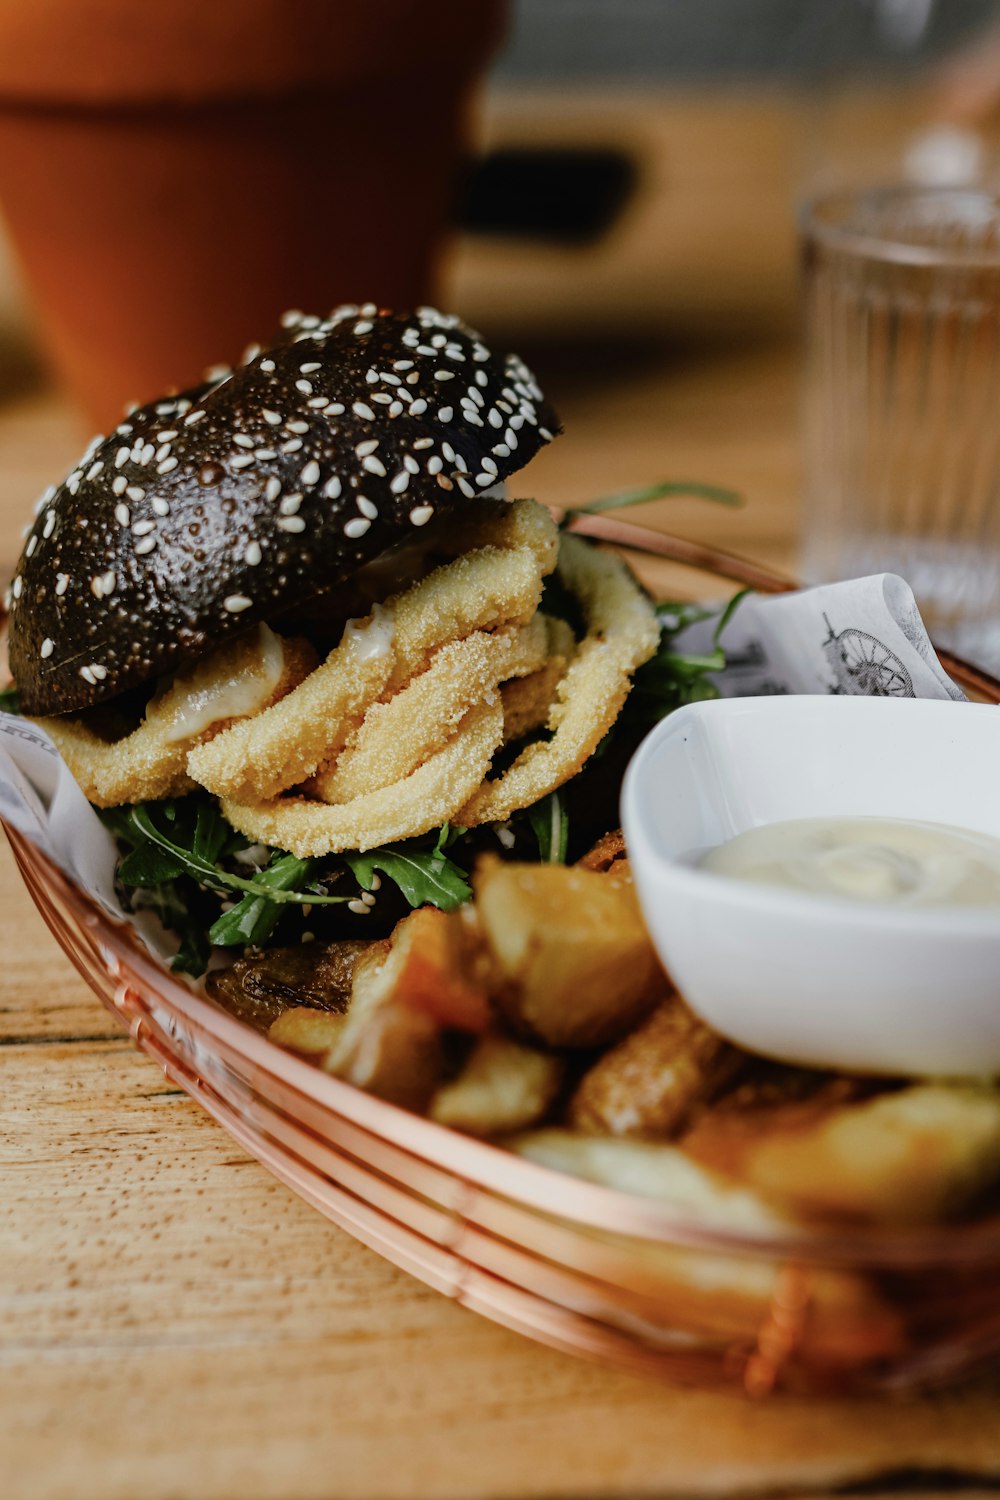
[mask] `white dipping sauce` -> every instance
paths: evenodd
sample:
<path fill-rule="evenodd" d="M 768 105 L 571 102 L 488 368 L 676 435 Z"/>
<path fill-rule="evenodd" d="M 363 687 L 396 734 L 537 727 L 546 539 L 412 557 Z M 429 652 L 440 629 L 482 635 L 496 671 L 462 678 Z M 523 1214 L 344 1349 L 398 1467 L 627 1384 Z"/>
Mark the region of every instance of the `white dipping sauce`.
<path fill-rule="evenodd" d="M 910 907 L 1000 907 L 1000 838 L 940 823 L 866 817 L 837 817 L 782 821 L 747 830 L 708 852 L 699 862 L 702 869 L 732 878 L 824 896 Z"/>

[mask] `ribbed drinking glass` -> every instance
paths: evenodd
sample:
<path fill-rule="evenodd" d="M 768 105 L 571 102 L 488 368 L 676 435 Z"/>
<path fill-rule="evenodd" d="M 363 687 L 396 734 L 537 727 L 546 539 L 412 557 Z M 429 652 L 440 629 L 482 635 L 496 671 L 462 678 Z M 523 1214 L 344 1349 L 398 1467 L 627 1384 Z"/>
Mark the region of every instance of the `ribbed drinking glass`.
<path fill-rule="evenodd" d="M 899 573 L 911 584 L 934 639 L 987 666 L 1000 664 L 1000 196 L 977 190 L 902 188 L 832 196 L 807 206 L 801 220 L 806 334 L 806 495 L 803 572 L 810 583 L 887 570 Z"/>

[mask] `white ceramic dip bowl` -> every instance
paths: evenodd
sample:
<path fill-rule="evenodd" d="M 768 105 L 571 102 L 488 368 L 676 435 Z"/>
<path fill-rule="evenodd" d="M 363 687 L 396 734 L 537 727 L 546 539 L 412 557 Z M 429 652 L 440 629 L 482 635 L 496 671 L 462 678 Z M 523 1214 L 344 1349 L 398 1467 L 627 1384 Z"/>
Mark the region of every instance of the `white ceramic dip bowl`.
<path fill-rule="evenodd" d="M 711 701 L 679 709 L 650 733 L 631 762 L 622 791 L 623 825 L 644 915 L 661 959 L 688 1003 L 715 1029 L 747 1049 L 793 1063 L 896 1075 L 981 1076 L 1000 1073 L 1000 910 L 983 908 L 910 908 L 788 891 L 715 874 L 695 867 L 702 854 L 749 828 L 790 819 L 863 815 L 949 824 L 1000 837 L 1000 711 L 997 707 L 928 700 L 798 696 Z"/>

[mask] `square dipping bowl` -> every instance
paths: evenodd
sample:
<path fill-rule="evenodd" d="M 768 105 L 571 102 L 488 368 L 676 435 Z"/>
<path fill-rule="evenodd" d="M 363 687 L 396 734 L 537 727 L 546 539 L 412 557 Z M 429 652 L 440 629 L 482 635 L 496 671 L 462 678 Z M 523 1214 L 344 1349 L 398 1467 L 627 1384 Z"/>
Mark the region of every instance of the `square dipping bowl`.
<path fill-rule="evenodd" d="M 983 1077 L 1000 1073 L 1000 907 L 911 907 L 802 893 L 731 878 L 697 868 L 706 851 L 756 826 L 790 819 L 868 817 L 948 824 L 1000 838 L 1000 717 L 995 706 L 924 700 L 826 696 L 793 696 L 703 702 L 677 711 L 650 732 L 631 763 L 623 788 L 622 820 L 644 916 L 662 961 L 687 1002 L 709 1025 L 745 1049 L 792 1063 L 895 1076 Z"/>

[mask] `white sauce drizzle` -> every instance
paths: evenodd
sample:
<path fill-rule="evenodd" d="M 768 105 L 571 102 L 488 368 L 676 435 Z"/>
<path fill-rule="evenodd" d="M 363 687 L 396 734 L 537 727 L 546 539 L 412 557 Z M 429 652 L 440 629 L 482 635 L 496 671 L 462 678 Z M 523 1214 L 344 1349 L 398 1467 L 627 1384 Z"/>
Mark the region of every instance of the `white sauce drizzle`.
<path fill-rule="evenodd" d="M 362 662 L 385 656 L 391 651 L 394 637 L 395 624 L 392 612 L 381 604 L 374 604 L 370 620 L 349 619 L 344 627 L 343 641 Z"/>
<path fill-rule="evenodd" d="M 198 736 L 213 724 L 221 720 L 245 717 L 259 711 L 268 703 L 281 677 L 283 669 L 283 651 L 281 639 L 262 623 L 259 628 L 259 652 L 256 658 L 230 677 L 193 690 L 178 701 L 164 737 L 170 743 Z"/>

